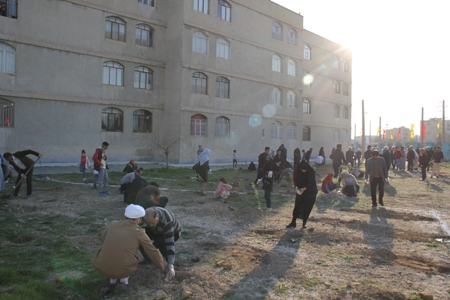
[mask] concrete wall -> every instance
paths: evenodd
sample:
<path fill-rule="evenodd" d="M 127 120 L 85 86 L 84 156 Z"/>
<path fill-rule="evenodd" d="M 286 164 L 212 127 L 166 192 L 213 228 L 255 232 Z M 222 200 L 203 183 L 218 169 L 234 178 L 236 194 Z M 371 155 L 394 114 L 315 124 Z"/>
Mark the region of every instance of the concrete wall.
<path fill-rule="evenodd" d="M 16 74 L 0 73 L 0 98 L 15 102 L 15 124 L 13 128 L 0 128 L 0 152 L 31 148 L 44 154 L 43 162 L 77 161 L 82 148 L 90 154 L 104 139 L 110 143 L 108 153 L 111 160 L 125 161 L 132 157 L 150 160 L 163 160 L 163 149 L 169 147 L 169 158 L 171 163 L 185 163 L 194 161 L 197 157 L 196 151 L 199 144 L 212 150 L 211 160 L 219 162 L 231 160 L 233 148 L 237 150 L 240 160 L 254 160 L 266 145 L 276 149 L 284 142 L 291 156 L 295 148 L 305 149 L 314 148 L 313 155 L 323 145 L 326 150 L 336 145 L 332 135 L 335 128 L 351 131 L 350 119 L 333 118 L 334 105 L 347 106 L 351 112 L 351 96 L 334 93 L 333 81 L 347 82 L 351 87 L 351 53 L 337 44 L 303 29 L 303 17 L 270 1 L 252 0 L 229 1 L 232 6 L 231 23 L 217 18 L 217 1 L 210 1 L 209 14 L 193 11 L 193 0 L 156 1 L 156 7 L 140 4 L 133 0 L 32 0 L 19 1 L 19 19 L 0 17 L 0 41 L 16 49 Z M 123 132 L 106 132 L 101 129 L 101 111 L 109 106 L 123 111 Z M 103 63 L 109 61 L 120 63 L 124 68 L 124 87 L 102 85 Z M 104 34 L 105 20 L 108 16 L 120 17 L 126 24 L 126 42 L 106 39 Z M 133 133 L 133 112 L 139 109 L 149 110 L 153 116 L 153 131 L 149 133 Z M 153 90 L 142 90 L 133 88 L 134 67 L 145 66 L 153 71 Z M 134 35 L 136 24 L 149 24 L 154 30 L 154 42 L 151 48 L 135 45 Z M 190 135 L 191 116 L 200 113 L 208 118 L 207 137 L 194 137 Z M 208 94 L 200 95 L 191 93 L 192 72 L 201 72 L 208 76 Z M 208 54 L 192 53 L 192 36 L 195 31 L 202 31 L 208 38 Z M 226 99 L 215 97 L 215 81 L 218 76 L 223 76 L 230 80 L 230 97 Z M 230 119 L 230 137 L 215 137 L 215 119 L 222 116 Z M 216 42 L 219 37 L 231 42 L 230 59 L 216 58 Z M 274 86 L 282 91 L 282 106 L 277 106 L 274 114 L 267 114 L 266 109 L 272 102 L 271 93 Z M 348 73 L 332 69 L 335 55 L 348 60 L 350 68 Z M 271 125 L 274 121 L 282 123 L 282 139 L 271 139 Z M 302 87 L 304 69 L 316 74 L 312 87 Z M 275 20 L 283 26 L 283 40 L 272 38 L 272 25 Z M 271 68 L 274 53 L 282 58 L 282 73 L 273 72 Z M 311 62 L 303 60 L 303 46 L 306 42 L 313 49 Z M 312 101 L 312 115 L 303 114 L 302 106 L 305 96 Z M 286 104 L 288 90 L 296 94 L 296 107 L 288 108 Z M 287 139 L 287 129 L 290 122 L 297 125 L 296 139 Z M 297 31 L 297 44 L 289 44 L 287 36 L 289 27 Z M 287 75 L 288 58 L 296 63 L 296 76 Z M 302 141 L 303 126 L 311 127 L 311 141 Z M 249 121 L 254 114 L 262 116 L 259 125 Z M 346 146 L 348 141 L 340 141 Z"/>

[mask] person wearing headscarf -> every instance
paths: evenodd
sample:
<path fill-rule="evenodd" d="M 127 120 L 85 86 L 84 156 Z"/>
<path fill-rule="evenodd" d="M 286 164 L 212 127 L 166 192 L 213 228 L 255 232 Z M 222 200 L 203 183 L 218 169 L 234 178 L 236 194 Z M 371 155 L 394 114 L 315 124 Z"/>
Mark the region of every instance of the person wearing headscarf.
<path fill-rule="evenodd" d="M 303 221 L 303 229 L 306 228 L 308 219 L 314 205 L 315 204 L 318 191 L 315 178 L 315 171 L 306 161 L 302 160 L 298 165 L 294 174 L 294 181 L 295 187 L 297 191 L 293 213 L 292 222 L 285 228 L 295 228 L 297 218 L 302 219 Z"/>
<path fill-rule="evenodd" d="M 325 193 L 329 193 L 333 190 L 337 188 L 337 184 L 333 182 L 333 173 L 328 173 L 328 174 L 322 182 L 322 191 Z"/>
<path fill-rule="evenodd" d="M 340 184 L 342 180 L 343 183 L 341 191 L 342 193 L 343 194 L 349 197 L 356 197 L 359 192 L 360 188 L 354 175 L 347 172 L 343 172 L 339 175 L 339 179 L 338 184 Z"/>
<path fill-rule="evenodd" d="M 160 252 L 153 244 L 143 228 L 139 226 L 145 214 L 144 208 L 138 205 L 132 204 L 126 207 L 124 215 L 127 219 L 119 221 L 113 221 L 103 233 L 101 239 L 102 242 L 101 247 L 93 256 L 91 262 L 93 266 L 97 269 L 105 276 L 110 278 L 109 285 L 103 289 L 105 293 L 111 292 L 117 284 L 117 278 L 123 284 L 128 285 L 128 277 L 137 270 L 138 262 L 136 255 L 137 251 L 141 246 L 145 253 L 160 271 L 165 271 L 165 266 L 163 258 Z"/>
<path fill-rule="evenodd" d="M 205 148 L 202 152 L 198 157 L 198 167 L 196 168 L 196 172 L 200 178 L 201 179 L 200 188 L 200 192 L 202 195 L 206 195 L 205 190 L 204 192 L 206 182 L 208 182 L 208 174 L 210 170 L 209 163 L 209 156 L 211 152 L 209 148 Z"/>

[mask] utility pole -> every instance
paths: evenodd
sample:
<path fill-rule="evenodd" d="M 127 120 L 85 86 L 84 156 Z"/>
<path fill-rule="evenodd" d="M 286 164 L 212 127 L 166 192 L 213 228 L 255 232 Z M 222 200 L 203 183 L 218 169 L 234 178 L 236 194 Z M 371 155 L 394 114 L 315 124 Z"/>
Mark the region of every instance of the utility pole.
<path fill-rule="evenodd" d="M 380 147 L 382 147 L 382 136 L 381 129 L 382 131 L 381 124 L 381 115 L 379 118 L 379 128 L 378 126 L 379 130 L 379 139 Z"/>
<path fill-rule="evenodd" d="M 364 104 L 364 100 L 362 100 L 362 152 L 364 152 L 366 148 L 365 143 L 365 117 Z"/>

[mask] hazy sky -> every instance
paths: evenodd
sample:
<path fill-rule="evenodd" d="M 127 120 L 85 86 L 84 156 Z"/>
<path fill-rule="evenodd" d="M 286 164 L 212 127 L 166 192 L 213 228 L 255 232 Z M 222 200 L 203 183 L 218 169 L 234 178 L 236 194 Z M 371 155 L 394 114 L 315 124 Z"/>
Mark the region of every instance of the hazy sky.
<path fill-rule="evenodd" d="M 381 116 L 382 128 L 404 126 L 409 128 L 412 122 L 415 126 L 417 132 L 421 118 L 421 110 L 424 106 L 424 119 L 442 117 L 442 99 L 450 105 L 450 19 L 448 15 L 450 0 L 430 0 L 426 1 L 410 0 L 381 0 L 377 1 L 351 0 L 276 0 L 275 2 L 304 16 L 304 28 L 348 48 L 353 51 L 352 72 L 352 138 L 355 122 L 357 135 L 361 132 L 362 116 L 361 100 L 364 99 L 366 115 L 366 135 L 369 134 L 369 124 L 371 119 L 373 135 L 376 131 Z M 450 116 L 450 108 L 445 114 Z"/>

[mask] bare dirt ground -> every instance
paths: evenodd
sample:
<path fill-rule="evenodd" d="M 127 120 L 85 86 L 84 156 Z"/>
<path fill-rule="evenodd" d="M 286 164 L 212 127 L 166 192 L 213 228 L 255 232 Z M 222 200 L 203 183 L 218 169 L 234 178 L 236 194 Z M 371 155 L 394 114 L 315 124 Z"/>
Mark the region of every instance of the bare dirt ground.
<path fill-rule="evenodd" d="M 386 188 L 385 208 L 371 209 L 369 188 L 359 181 L 363 189 L 358 198 L 348 198 L 341 194 L 319 194 L 306 230 L 286 230 L 285 226 L 289 223 L 294 203 L 294 191 L 288 182 L 284 182 L 274 190 L 273 198 L 275 208 L 270 212 L 260 208 L 265 206 L 263 194 L 258 187 L 260 206 L 250 184 L 256 175 L 242 170 L 237 177 L 228 180 L 235 187 L 228 203 L 220 203 L 212 198 L 216 182 L 208 183 L 209 194 L 204 197 L 191 188 L 177 188 L 176 180 L 157 180 L 170 200 L 167 209 L 173 211 L 182 225 L 182 237 L 176 244 L 176 279 L 170 283 L 161 282 L 159 273 L 153 265 L 140 265 L 136 274 L 130 277 L 130 285 L 127 290 L 118 289 L 109 299 L 362 299 L 450 299 L 449 277 L 450 273 L 448 230 L 450 205 L 448 195 L 450 180 L 430 179 L 429 185 L 418 181 L 418 174 L 400 173 L 391 177 L 390 186 Z M 113 194 L 107 197 L 98 197 L 90 184 L 68 184 L 61 187 L 36 189 L 32 200 L 12 199 L 10 204 L 21 201 L 22 213 L 77 216 L 87 223 L 98 225 L 98 231 L 79 228 L 79 235 L 69 237 L 73 242 L 94 251 L 100 246 L 99 234 L 111 220 L 123 218 L 124 204 L 116 188 L 111 188 Z M 108 215 L 106 219 L 96 217 L 95 210 Z M 317 184 L 321 181 L 322 176 L 317 178 Z"/>

